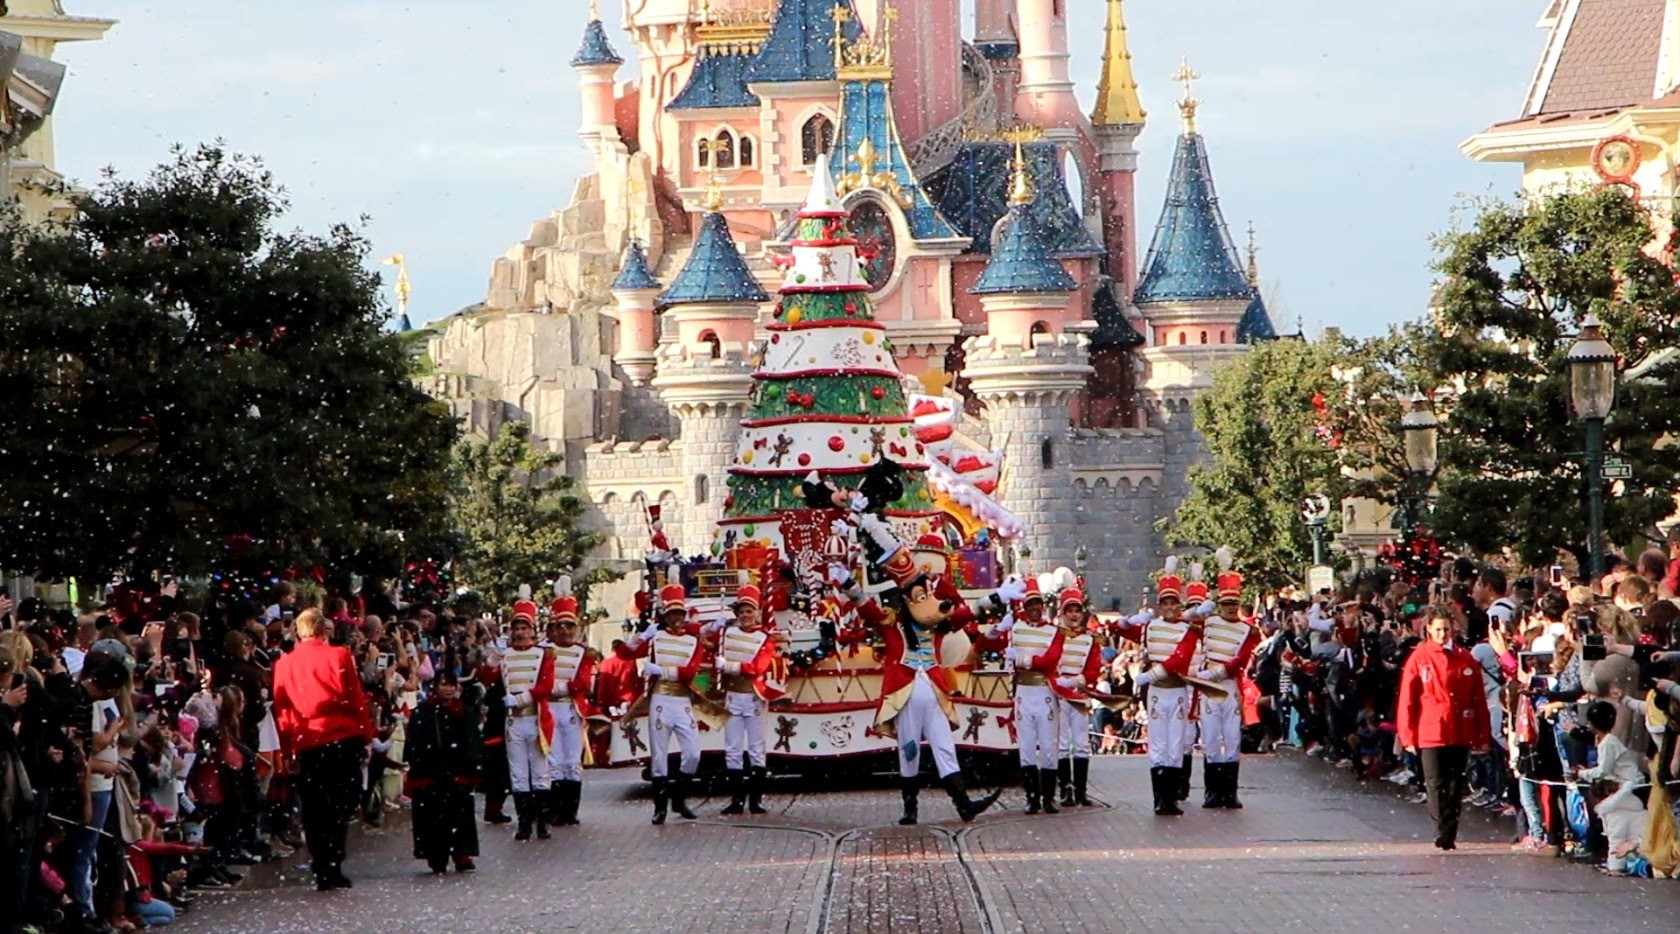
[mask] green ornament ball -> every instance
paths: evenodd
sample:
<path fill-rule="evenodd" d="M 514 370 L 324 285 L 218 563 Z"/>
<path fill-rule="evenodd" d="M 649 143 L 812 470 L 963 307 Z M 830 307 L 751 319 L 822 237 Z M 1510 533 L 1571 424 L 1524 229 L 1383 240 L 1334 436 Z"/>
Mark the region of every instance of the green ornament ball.
<path fill-rule="evenodd" d="M 809 741 L 809 748 L 816 749 L 818 745 L 816 741 Z"/>
<path fill-rule="evenodd" d="M 756 535 L 756 525 L 751 524 L 744 526 L 743 531 L 745 535 L 750 537 Z"/>

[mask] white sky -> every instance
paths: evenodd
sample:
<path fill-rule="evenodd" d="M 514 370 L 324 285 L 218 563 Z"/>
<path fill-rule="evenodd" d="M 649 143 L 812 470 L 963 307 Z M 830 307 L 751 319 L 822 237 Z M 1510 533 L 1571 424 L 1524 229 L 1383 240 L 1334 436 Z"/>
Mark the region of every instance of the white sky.
<path fill-rule="evenodd" d="M 439 318 L 483 297 L 490 262 L 526 235 L 533 221 L 564 205 L 587 162 L 577 139 L 576 79 L 567 64 L 579 43 L 587 4 L 578 0 L 65 0 L 69 13 L 119 19 L 103 43 L 63 46 L 58 57 L 72 69 L 55 116 L 60 169 L 86 183 L 108 164 L 132 177 L 165 158 L 170 144 L 223 138 L 236 150 L 262 155 L 292 195 L 291 223 L 312 230 L 368 214 L 376 258 L 399 250 L 409 257 L 416 320 Z M 1520 181 L 1516 166 L 1475 164 L 1458 153 L 1457 143 L 1493 122 L 1516 117 L 1544 37 L 1535 27 L 1544 0 L 1408 0 L 1405 4 L 1316 0 L 1130 0 L 1126 6 L 1134 65 L 1151 122 L 1140 142 L 1140 250 L 1146 249 L 1159 208 L 1178 124 L 1172 75 L 1182 53 L 1202 75 L 1199 127 L 1207 139 L 1225 215 L 1239 244 L 1250 219 L 1259 227 L 1266 292 L 1286 298 L 1275 314 L 1279 331 L 1292 331 L 1298 313 L 1310 332 L 1329 324 L 1363 335 L 1421 313 L 1430 291 L 1428 236 L 1448 226 L 1460 194 L 1514 194 Z M 1074 76 L 1089 104 L 1100 62 L 1104 0 L 1070 0 Z M 628 56 L 630 43 L 616 28 L 621 3 L 605 0 L 602 12 L 616 49 Z"/>

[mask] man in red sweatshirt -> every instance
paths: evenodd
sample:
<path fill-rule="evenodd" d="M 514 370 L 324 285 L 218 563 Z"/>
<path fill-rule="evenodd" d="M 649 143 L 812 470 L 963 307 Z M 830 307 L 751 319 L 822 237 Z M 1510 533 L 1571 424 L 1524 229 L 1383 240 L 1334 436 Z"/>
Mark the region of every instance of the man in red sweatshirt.
<path fill-rule="evenodd" d="M 362 759 L 375 732 L 354 660 L 347 649 L 326 643 L 328 629 L 319 610 L 304 610 L 293 622 L 298 640 L 296 648 L 276 661 L 273 670 L 273 710 L 284 757 L 295 766 L 299 777 L 302 817 L 317 887 L 321 891 L 351 887 L 351 881 L 342 873 L 347 827 L 360 796 Z"/>

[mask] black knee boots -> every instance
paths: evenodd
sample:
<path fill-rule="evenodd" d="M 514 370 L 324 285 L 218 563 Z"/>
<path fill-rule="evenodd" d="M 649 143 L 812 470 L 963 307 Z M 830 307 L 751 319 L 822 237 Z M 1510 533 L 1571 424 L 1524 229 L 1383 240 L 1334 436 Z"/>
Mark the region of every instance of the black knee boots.
<path fill-rule="evenodd" d="M 769 813 L 763 806 L 762 801 L 763 788 L 767 778 L 767 768 L 763 766 L 751 767 L 746 773 L 747 785 L 747 801 L 749 814 L 761 815 Z"/>
<path fill-rule="evenodd" d="M 687 790 L 695 777 L 679 772 L 671 780 L 669 788 L 669 806 L 671 811 L 686 820 L 697 820 L 697 815 L 690 810 L 686 802 Z"/>
<path fill-rule="evenodd" d="M 1072 780 L 1072 794 L 1073 802 L 1080 806 L 1091 806 L 1092 803 L 1088 796 L 1088 782 L 1090 759 L 1076 757 L 1071 760 Z"/>
<path fill-rule="evenodd" d="M 661 777 L 654 777 L 651 780 L 654 811 L 651 823 L 657 825 L 663 825 L 667 817 L 669 794 L 668 779 Z"/>
<path fill-rule="evenodd" d="M 1041 793 L 1041 785 L 1038 768 L 1031 766 L 1022 766 L 1022 784 L 1026 802 L 1025 814 L 1030 815 L 1037 815 L 1041 809 L 1040 797 Z"/>
<path fill-rule="evenodd" d="M 514 837 L 515 841 L 523 842 L 531 839 L 533 828 L 533 817 L 532 810 L 534 805 L 531 800 L 531 793 L 514 791 L 512 795 L 517 819 L 517 830 Z"/>
<path fill-rule="evenodd" d="M 1185 754 L 1182 760 L 1182 765 L 1177 774 L 1178 783 L 1176 794 L 1176 800 L 1182 802 L 1188 799 L 1190 795 L 1193 759 L 1190 754 Z"/>
<path fill-rule="evenodd" d="M 1177 794 L 1179 781 L 1177 768 L 1155 766 L 1151 768 L 1150 772 L 1154 803 L 1154 813 L 1158 816 L 1180 816 L 1182 812 L 1177 805 Z"/>
<path fill-rule="evenodd" d="M 941 777 L 940 781 L 957 810 L 958 815 L 963 822 L 970 822 L 995 803 L 1001 792 L 1000 788 L 979 799 L 970 799 L 967 794 L 964 779 L 959 771 Z"/>
<path fill-rule="evenodd" d="M 725 784 L 729 787 L 731 794 L 731 802 L 719 813 L 724 816 L 737 816 L 745 813 L 746 793 L 745 787 L 746 781 L 746 773 L 740 769 L 727 769 L 725 773 Z"/>
<path fill-rule="evenodd" d="M 578 814 L 580 805 L 582 781 L 573 780 L 556 782 L 555 786 L 559 800 L 555 824 L 561 826 L 574 826 L 579 824 Z"/>
<path fill-rule="evenodd" d="M 1058 761 L 1057 775 L 1061 798 L 1060 803 L 1062 807 L 1070 807 L 1076 805 L 1073 771 L 1073 761 L 1069 758 L 1063 758 Z"/>
<path fill-rule="evenodd" d="M 905 826 L 914 825 L 918 822 L 918 815 L 919 777 L 901 777 L 901 795 L 903 806 L 903 813 L 898 823 Z"/>
<path fill-rule="evenodd" d="M 1056 789 L 1058 778 L 1058 771 L 1054 769 L 1039 768 L 1038 772 L 1040 781 L 1041 800 L 1044 813 L 1049 814 L 1059 813 L 1056 801 Z"/>

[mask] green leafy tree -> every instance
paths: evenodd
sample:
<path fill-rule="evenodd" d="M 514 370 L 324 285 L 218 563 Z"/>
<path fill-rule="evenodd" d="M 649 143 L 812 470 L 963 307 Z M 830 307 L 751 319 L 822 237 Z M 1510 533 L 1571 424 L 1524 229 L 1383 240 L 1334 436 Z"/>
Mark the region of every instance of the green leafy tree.
<path fill-rule="evenodd" d="M 1354 343 L 1333 332 L 1317 342 L 1282 340 L 1259 344 L 1217 373 L 1212 387 L 1193 402 L 1194 421 L 1207 446 L 1208 460 L 1191 469 L 1189 497 L 1164 524 L 1170 544 L 1230 547 L 1253 588 L 1270 591 L 1296 581 L 1312 558 L 1311 539 L 1299 513 L 1304 499 L 1311 493 L 1323 493 L 1335 501 L 1345 489 L 1327 412 L 1330 400 L 1341 389 L 1332 370 L 1347 359 Z"/>
<path fill-rule="evenodd" d="M 462 546 L 456 562 L 458 580 L 503 606 L 515 599 L 520 584 L 528 584 L 538 591 L 558 574 L 570 574 L 581 605 L 590 584 L 616 579 L 617 573 L 601 568 L 583 570 L 589 556 L 605 540 L 601 533 L 581 527 L 588 502 L 578 494 L 575 480 L 562 472 L 563 456 L 533 446 L 529 426 L 521 421 L 504 424 L 495 439 L 488 443 L 462 441 L 455 452 L 456 492 L 451 510 L 459 527 Z"/>
<path fill-rule="evenodd" d="M 387 318 L 362 235 L 341 224 L 320 235 L 274 229 L 287 204 L 282 190 L 260 162 L 210 145 L 183 149 L 140 181 L 110 173 L 89 193 L 66 192 L 75 208 L 65 222 L 34 226 L 0 217 L 0 397 L 7 401 L 6 456 L 0 459 L 1 565 L 52 577 L 94 578 L 166 568 L 179 574 L 325 564 L 384 574 L 395 570 L 405 539 L 433 538 L 442 526 L 442 480 L 458 430 L 449 412 L 412 385 L 410 357 L 383 326 Z"/>
<path fill-rule="evenodd" d="M 1441 463 L 1433 525 L 1444 541 L 1486 554 L 1508 549 L 1531 566 L 1552 563 L 1561 547 L 1584 561 L 1586 553 L 1586 486 L 1581 465 L 1582 427 L 1571 411 L 1566 355 L 1588 313 L 1599 316 L 1611 343 L 1622 356 L 1624 380 L 1604 432 L 1607 448 L 1629 463 L 1634 473 L 1606 497 L 1606 531 L 1613 542 L 1631 542 L 1671 514 L 1680 484 L 1680 461 L 1666 448 L 1680 432 L 1680 359 L 1673 350 L 1680 341 L 1680 294 L 1669 259 L 1674 243 L 1653 245 L 1653 219 L 1643 206 L 1620 189 L 1609 187 L 1518 202 L 1487 202 L 1468 225 L 1438 237 L 1436 268 L 1443 278 L 1431 328 L 1416 328 L 1396 339 L 1415 363 L 1419 386 L 1442 391 Z"/>

